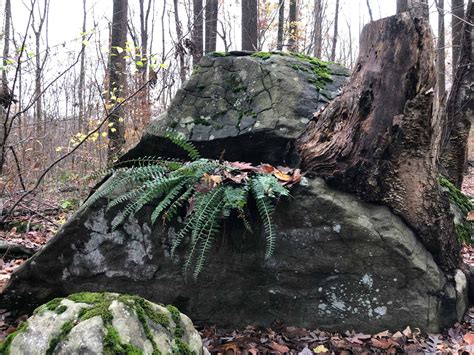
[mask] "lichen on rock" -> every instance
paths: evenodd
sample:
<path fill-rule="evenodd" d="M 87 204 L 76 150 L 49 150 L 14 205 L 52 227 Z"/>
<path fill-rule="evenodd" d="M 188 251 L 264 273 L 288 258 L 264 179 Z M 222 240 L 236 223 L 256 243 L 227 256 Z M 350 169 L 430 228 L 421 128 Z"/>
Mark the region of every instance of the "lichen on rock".
<path fill-rule="evenodd" d="M 0 345 L 0 354 L 77 354 L 82 353 L 105 354 L 167 354 L 171 353 L 200 355 L 208 352 L 203 347 L 200 337 L 189 319 L 173 306 L 165 307 L 148 301 L 140 297 L 110 293 L 91 293 L 85 292 L 73 294 L 65 298 L 57 298 L 37 308 L 32 316 Z"/>

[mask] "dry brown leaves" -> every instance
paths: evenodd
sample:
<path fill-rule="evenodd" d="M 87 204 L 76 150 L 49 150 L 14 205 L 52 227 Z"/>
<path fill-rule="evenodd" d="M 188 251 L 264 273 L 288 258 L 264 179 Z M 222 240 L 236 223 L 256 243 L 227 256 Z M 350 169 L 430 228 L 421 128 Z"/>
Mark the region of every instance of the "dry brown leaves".
<path fill-rule="evenodd" d="M 413 330 L 409 327 L 393 333 L 387 330 L 376 334 L 366 334 L 354 331 L 348 331 L 342 334 L 292 327 L 261 328 L 249 326 L 242 330 L 236 330 L 228 332 L 218 330 L 214 327 L 208 327 L 201 330 L 204 344 L 212 355 L 283 354 L 309 355 L 314 354 L 368 354 L 379 353 L 388 354 L 411 353 L 474 354 L 474 307 L 466 315 L 463 324 L 458 323 L 443 334 L 422 334 L 418 328 Z"/>

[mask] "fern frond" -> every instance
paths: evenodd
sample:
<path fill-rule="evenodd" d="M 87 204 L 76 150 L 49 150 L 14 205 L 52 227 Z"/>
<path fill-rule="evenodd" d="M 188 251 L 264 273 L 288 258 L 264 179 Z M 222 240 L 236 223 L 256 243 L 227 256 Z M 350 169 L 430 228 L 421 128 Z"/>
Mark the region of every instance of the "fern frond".
<path fill-rule="evenodd" d="M 154 224 L 156 220 L 164 211 L 170 207 L 170 206 L 178 196 L 179 194 L 188 183 L 189 185 L 189 179 L 183 178 L 180 182 L 173 187 L 159 203 L 152 213 L 151 218 L 151 223 Z"/>
<path fill-rule="evenodd" d="M 167 193 L 177 184 L 185 177 L 179 176 L 177 177 L 161 177 L 151 181 L 147 182 L 144 187 L 144 192 L 136 201 L 132 203 L 127 205 L 112 221 L 112 229 L 116 229 L 124 220 L 132 214 L 137 212 L 144 206 L 149 203 L 154 199 L 159 197 L 163 194 Z"/>
<path fill-rule="evenodd" d="M 168 221 L 171 221 L 177 213 L 179 209 L 183 206 L 183 204 L 189 200 L 193 194 L 194 194 L 195 190 L 193 186 L 191 186 L 178 198 L 168 207 L 167 211 L 163 214 L 164 218 Z"/>
<path fill-rule="evenodd" d="M 215 236 L 219 233 L 221 224 L 222 210 L 224 206 L 224 202 L 222 202 L 215 207 L 208 220 L 204 229 L 200 234 L 200 238 L 195 242 L 199 243 L 199 252 L 197 256 L 194 270 L 193 275 L 194 279 L 197 279 L 204 267 L 205 262 Z"/>
<path fill-rule="evenodd" d="M 199 152 L 193 144 L 188 141 L 185 137 L 177 132 L 169 130 L 165 132 L 164 137 L 168 139 L 173 143 L 183 149 L 188 155 L 191 160 L 197 160 L 201 157 Z"/>
<path fill-rule="evenodd" d="M 266 239 L 266 246 L 265 259 L 270 258 L 273 254 L 275 246 L 275 228 L 272 216 L 273 216 L 274 208 L 273 204 L 270 198 L 266 196 L 265 187 L 262 183 L 260 179 L 254 178 L 251 183 L 252 192 L 256 202 L 258 212 L 261 219 L 264 227 L 264 231 Z"/>

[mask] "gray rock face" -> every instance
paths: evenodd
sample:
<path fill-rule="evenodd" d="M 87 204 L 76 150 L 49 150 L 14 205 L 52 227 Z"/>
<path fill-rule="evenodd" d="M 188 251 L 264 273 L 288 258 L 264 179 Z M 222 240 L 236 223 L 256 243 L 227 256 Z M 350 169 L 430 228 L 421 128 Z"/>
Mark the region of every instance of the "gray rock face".
<path fill-rule="evenodd" d="M 224 157 L 228 160 L 238 160 L 258 163 L 262 162 L 294 165 L 296 158 L 293 154 L 292 143 L 304 130 L 314 113 L 339 94 L 349 75 L 349 70 L 334 64 L 328 64 L 306 57 L 282 53 L 261 55 L 242 52 L 233 52 L 225 56 L 204 56 L 193 74 L 177 93 L 166 113 L 158 117 L 150 127 L 147 134 L 137 146 L 125 155 L 124 159 L 143 156 L 144 151 L 151 152 L 156 155 L 178 157 L 183 153 L 161 136 L 164 129 L 170 127 L 184 134 L 189 140 L 194 142 L 204 157 L 218 158 L 225 149 Z"/>
<path fill-rule="evenodd" d="M 320 179 L 311 179 L 308 186 L 295 188 L 292 198 L 278 206 L 275 217 L 278 234 L 275 255 L 264 262 L 265 241 L 259 234 L 257 223 L 253 236 L 245 235 L 238 226 L 233 227 L 212 252 L 207 266 L 197 282 L 184 280 L 182 272 L 183 252 L 173 259 L 170 255 L 170 240 L 174 229 L 148 228 L 148 213 L 129 221 L 122 227 L 111 233 L 109 225 L 113 212 L 105 212 L 105 202 L 78 212 L 46 247 L 15 272 L 2 300 L 21 307 L 72 292 L 105 290 L 138 294 L 153 301 L 175 304 L 199 323 L 210 323 L 229 328 L 255 324 L 267 325 L 277 318 L 291 325 L 336 330 L 355 328 L 361 331 L 376 331 L 401 328 L 410 325 L 428 331 L 437 331 L 459 318 L 464 308 L 466 286 L 464 274 L 458 273 L 455 280 L 448 277 L 438 268 L 431 256 L 406 225 L 386 208 L 361 202 L 353 196 L 332 190 Z"/>
<path fill-rule="evenodd" d="M 200 355 L 209 353 L 204 348 L 199 334 L 195 329 L 189 318 L 172 307 L 167 308 L 147 301 L 139 297 L 107 293 L 103 294 L 86 293 L 72 295 L 67 298 L 54 300 L 36 310 L 33 316 L 29 318 L 24 326 L 7 340 L 8 344 L 7 348 L 1 349 L 3 354 L 19 355 L 28 354 L 34 355 L 51 354 L 102 354 L 131 353 L 154 354 L 189 353 Z"/>

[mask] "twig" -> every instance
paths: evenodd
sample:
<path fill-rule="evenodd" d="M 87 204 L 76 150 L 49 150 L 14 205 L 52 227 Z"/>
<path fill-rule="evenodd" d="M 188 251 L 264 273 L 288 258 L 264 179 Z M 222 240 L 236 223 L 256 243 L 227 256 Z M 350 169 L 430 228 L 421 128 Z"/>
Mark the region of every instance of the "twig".
<path fill-rule="evenodd" d="M 16 166 L 18 173 L 20 181 L 23 191 L 26 191 L 26 187 L 23 179 L 21 169 L 18 158 L 14 149 L 13 146 L 9 146 L 10 149 L 13 155 Z"/>

